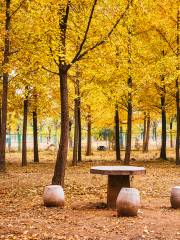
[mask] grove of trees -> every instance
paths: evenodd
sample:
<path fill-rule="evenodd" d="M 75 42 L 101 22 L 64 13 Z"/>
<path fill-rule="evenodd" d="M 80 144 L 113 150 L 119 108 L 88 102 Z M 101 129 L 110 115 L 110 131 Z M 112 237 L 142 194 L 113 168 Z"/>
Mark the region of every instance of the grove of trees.
<path fill-rule="evenodd" d="M 159 157 L 167 161 L 167 124 L 169 123 L 172 129 L 176 121 L 176 144 L 175 148 L 176 156 L 175 163 L 180 166 L 180 154 L 179 150 L 180 138 L 179 74 L 180 68 L 180 0 L 161 1 L 137 0 L 46 0 L 1 0 L 0 5 L 0 76 L 1 84 L 0 91 L 1 95 L 0 106 L 0 172 L 6 172 L 6 145 L 7 121 L 15 122 L 22 117 L 23 134 L 22 149 L 22 166 L 27 166 L 27 145 L 26 138 L 28 121 L 32 120 L 33 124 L 34 156 L 34 162 L 39 162 L 38 147 L 38 129 L 41 121 L 49 117 L 60 122 L 60 138 L 52 184 L 59 184 L 63 186 L 68 152 L 68 140 L 70 141 L 70 133 L 72 123 L 74 127 L 73 154 L 72 164 L 75 165 L 82 160 L 82 128 L 87 128 L 87 144 L 86 155 L 92 155 L 92 128 L 112 128 L 115 132 L 116 161 L 123 160 L 126 165 L 130 164 L 131 154 L 132 133 L 134 125 L 134 121 L 137 116 L 143 125 L 143 152 L 147 152 L 150 132 L 150 123 L 155 125 L 157 118 L 161 123 L 161 148 Z M 127 135 L 126 139 L 125 158 L 122 160 L 119 137 L 123 121 L 125 122 Z"/>

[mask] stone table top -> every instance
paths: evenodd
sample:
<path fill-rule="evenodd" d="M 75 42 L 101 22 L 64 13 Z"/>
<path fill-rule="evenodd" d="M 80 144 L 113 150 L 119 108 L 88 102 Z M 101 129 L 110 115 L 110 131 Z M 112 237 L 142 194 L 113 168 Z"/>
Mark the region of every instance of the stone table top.
<path fill-rule="evenodd" d="M 128 166 L 94 166 L 96 167 L 91 167 L 90 172 L 90 173 L 94 174 L 111 175 L 136 175 L 145 174 L 146 172 L 145 168 L 144 167 Z"/>

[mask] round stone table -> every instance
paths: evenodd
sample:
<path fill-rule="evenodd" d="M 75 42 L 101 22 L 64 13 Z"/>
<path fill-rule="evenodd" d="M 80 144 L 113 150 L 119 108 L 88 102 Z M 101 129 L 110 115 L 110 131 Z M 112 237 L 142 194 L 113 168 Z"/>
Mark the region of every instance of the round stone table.
<path fill-rule="evenodd" d="M 144 167 L 126 166 L 97 166 L 95 167 L 91 167 L 90 172 L 90 173 L 95 174 L 109 175 L 108 176 L 107 196 L 107 207 L 110 208 L 115 209 L 116 207 L 116 200 L 119 193 L 122 187 L 130 187 L 130 175 L 136 175 L 145 174 L 146 172 L 145 168 Z"/>

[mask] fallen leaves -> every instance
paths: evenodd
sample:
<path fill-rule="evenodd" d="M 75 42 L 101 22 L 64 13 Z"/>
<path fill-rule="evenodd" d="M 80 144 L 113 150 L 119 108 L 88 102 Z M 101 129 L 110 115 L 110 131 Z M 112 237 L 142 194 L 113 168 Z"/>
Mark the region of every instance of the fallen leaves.
<path fill-rule="evenodd" d="M 107 176 L 97 176 L 89 174 L 89 170 L 92 165 L 107 164 L 112 164 L 112 162 L 106 160 L 103 162 L 84 162 L 75 168 L 70 167 L 67 170 L 65 190 L 66 201 L 64 209 L 43 207 L 42 196 L 44 186 L 49 184 L 52 174 L 53 166 L 53 162 L 48 159 L 48 163 L 44 162 L 43 164 L 30 165 L 25 169 L 15 164 L 8 165 L 9 175 L 0 176 L 0 239 L 33 240 L 51 240 L 63 239 L 67 240 L 74 239 L 102 240 L 107 239 L 137 240 L 144 239 L 152 240 L 157 239 L 164 239 L 171 240 L 180 239 L 180 233 L 179 210 L 171 210 L 169 200 L 169 191 L 173 184 L 179 184 L 179 170 L 171 163 L 162 164 L 164 163 L 151 164 L 150 162 L 144 163 L 147 170 L 147 174 L 141 177 L 135 176 L 132 185 L 140 190 L 141 196 L 142 207 L 139 211 L 137 217 L 131 218 L 116 218 L 116 210 L 108 210 L 106 207 Z M 141 161 L 135 161 L 139 166 L 143 165 Z"/>

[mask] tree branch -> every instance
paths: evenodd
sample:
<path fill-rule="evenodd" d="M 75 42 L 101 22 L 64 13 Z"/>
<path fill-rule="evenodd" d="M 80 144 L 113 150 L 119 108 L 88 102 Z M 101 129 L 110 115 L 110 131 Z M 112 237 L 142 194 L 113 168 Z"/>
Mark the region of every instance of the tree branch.
<path fill-rule="evenodd" d="M 84 37 L 81 43 L 78 51 L 72 61 L 72 63 L 75 63 L 77 60 L 79 56 L 86 41 L 89 30 L 91 23 L 92 19 L 96 4 L 97 4 L 97 0 L 94 0 L 92 8 L 90 14 L 89 19 L 86 30 L 84 36 Z"/>
<path fill-rule="evenodd" d="M 176 50 L 175 52 L 174 50 L 170 43 L 167 39 L 164 33 L 159 29 L 155 27 L 156 32 L 157 32 L 168 45 L 169 47 L 176 56 L 177 56 Z"/>
<path fill-rule="evenodd" d="M 21 50 L 17 49 L 19 50 L 15 50 L 9 53 L 9 55 L 12 55 L 19 52 Z"/>
<path fill-rule="evenodd" d="M 50 52 L 55 64 L 59 67 L 59 64 L 56 60 L 53 54 L 53 52 L 51 46 L 49 46 Z"/>
<path fill-rule="evenodd" d="M 12 13 L 10 17 L 11 17 L 16 14 L 16 13 L 21 7 L 26 0 L 22 0 L 22 1 L 15 11 Z"/>
<path fill-rule="evenodd" d="M 53 74 L 55 74 L 59 76 L 59 73 L 57 72 L 52 71 L 48 69 L 43 66 L 42 67 L 43 69 Z"/>
<path fill-rule="evenodd" d="M 133 0 L 130 0 L 130 2 L 129 0 L 125 10 L 124 11 L 117 20 L 108 33 L 104 38 L 96 43 L 91 47 L 87 49 L 78 56 L 72 60 L 71 64 L 70 65 L 76 62 L 77 61 L 78 61 L 88 53 L 98 47 L 106 42 L 107 40 L 112 34 L 119 23 L 123 18 L 128 10 Z"/>

